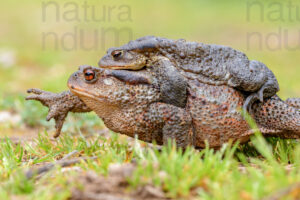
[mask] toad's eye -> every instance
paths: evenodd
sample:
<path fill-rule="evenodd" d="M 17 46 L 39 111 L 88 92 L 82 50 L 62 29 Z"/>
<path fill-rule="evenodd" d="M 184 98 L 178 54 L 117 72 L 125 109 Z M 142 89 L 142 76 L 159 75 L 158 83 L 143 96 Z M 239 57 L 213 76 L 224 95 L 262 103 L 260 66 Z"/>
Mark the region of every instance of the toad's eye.
<path fill-rule="evenodd" d="M 93 70 L 89 69 L 88 69 L 84 72 L 84 76 L 86 81 L 90 81 L 94 79 L 95 77 L 95 72 Z"/>
<path fill-rule="evenodd" d="M 121 50 L 115 50 L 111 52 L 111 56 L 115 59 L 116 59 L 120 58 L 123 54 L 123 51 Z"/>

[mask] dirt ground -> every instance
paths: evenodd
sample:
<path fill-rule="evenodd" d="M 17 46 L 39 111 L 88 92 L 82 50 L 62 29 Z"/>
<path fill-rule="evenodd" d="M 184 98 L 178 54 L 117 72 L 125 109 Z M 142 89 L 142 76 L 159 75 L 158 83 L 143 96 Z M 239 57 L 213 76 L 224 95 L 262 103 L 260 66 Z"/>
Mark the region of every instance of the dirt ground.
<path fill-rule="evenodd" d="M 131 191 L 127 189 L 129 184 L 127 179 L 132 173 L 134 169 L 134 164 L 121 164 L 123 165 L 114 164 L 109 167 L 109 173 L 107 177 L 97 175 L 97 174 L 91 171 L 80 175 L 75 181 L 79 181 L 83 188 L 73 188 L 71 200 L 79 200 L 83 199 L 92 200 L 110 200 L 133 199 L 142 199 L 153 200 L 166 199 L 163 192 L 160 188 L 157 188 L 151 185 L 143 186 Z"/>

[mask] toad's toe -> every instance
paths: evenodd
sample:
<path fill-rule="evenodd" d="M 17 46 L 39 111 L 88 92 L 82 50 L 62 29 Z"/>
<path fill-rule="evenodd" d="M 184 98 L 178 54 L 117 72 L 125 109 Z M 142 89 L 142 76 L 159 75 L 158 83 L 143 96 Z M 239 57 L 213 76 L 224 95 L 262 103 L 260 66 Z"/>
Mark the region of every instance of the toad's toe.
<path fill-rule="evenodd" d="M 251 109 L 254 102 L 259 100 L 261 101 L 259 93 L 253 93 L 247 97 L 245 101 L 243 106 L 243 110 L 248 112 L 251 113 Z"/>

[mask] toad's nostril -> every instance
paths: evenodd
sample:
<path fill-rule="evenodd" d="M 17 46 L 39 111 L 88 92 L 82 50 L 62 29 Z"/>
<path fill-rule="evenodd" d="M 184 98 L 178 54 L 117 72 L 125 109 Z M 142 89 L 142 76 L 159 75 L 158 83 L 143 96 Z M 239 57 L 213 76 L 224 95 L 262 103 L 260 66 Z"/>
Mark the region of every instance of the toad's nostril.
<path fill-rule="evenodd" d="M 76 73 L 73 75 L 76 77 L 78 77 L 78 74 Z"/>

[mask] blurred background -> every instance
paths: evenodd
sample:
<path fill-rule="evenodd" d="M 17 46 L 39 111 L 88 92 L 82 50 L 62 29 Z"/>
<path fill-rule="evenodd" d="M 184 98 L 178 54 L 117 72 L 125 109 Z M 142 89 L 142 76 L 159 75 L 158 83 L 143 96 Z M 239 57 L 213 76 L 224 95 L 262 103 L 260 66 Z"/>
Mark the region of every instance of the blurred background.
<path fill-rule="evenodd" d="M 76 70 L 79 65 L 88 64 L 96 66 L 98 61 L 105 53 L 107 48 L 124 44 L 131 40 L 147 35 L 152 35 L 176 39 L 183 38 L 190 41 L 230 46 L 246 53 L 248 57 L 265 63 L 275 74 L 278 79 L 281 88 L 279 95 L 284 99 L 288 97 L 300 97 L 300 26 L 300 1 L 292 1 L 216 0 L 211 1 L 203 0 L 176 1 L 170 0 L 137 1 L 131 0 L 88 0 L 84 1 L 70 0 L 31 0 L 23 1 L 12 0 L 1 2 L 0 13 L 0 134 L 22 134 L 21 126 L 34 127 L 38 124 L 51 126 L 44 119 L 48 110 L 35 102 L 25 102 L 26 89 L 34 87 L 55 92 L 63 91 L 67 89 L 66 83 L 69 76 Z M 82 119 L 82 123 L 77 119 L 76 124 L 90 127 L 96 123 L 92 114 L 76 117 Z M 73 126 L 72 122 L 69 122 L 69 127 Z"/>

